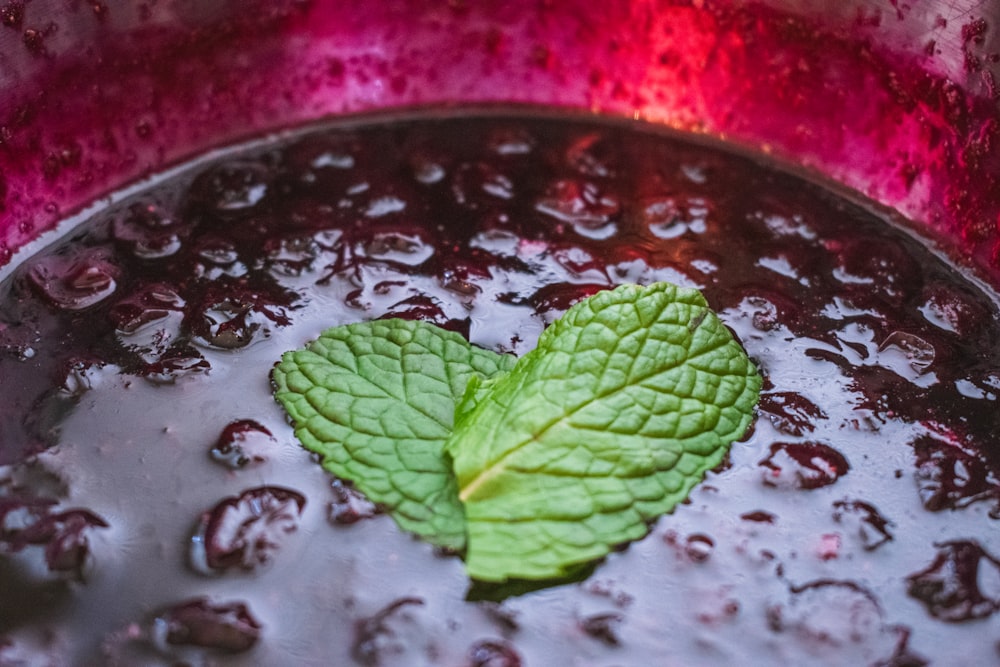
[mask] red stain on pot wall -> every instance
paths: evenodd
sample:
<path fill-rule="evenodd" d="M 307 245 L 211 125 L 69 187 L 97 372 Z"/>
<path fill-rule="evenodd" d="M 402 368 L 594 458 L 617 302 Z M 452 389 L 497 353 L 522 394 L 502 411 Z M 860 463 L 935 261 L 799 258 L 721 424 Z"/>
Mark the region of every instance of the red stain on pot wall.
<path fill-rule="evenodd" d="M 818 24 L 757 5 L 666 0 L 479 3 L 457 1 L 406 3 L 276 1 L 140 3 L 124 8 L 39 0 L 10 4 L 0 11 L 0 84 L 5 92 L 0 104 L 0 264 L 7 263 L 15 249 L 96 198 L 210 148 L 323 117 L 387 109 L 464 104 L 535 104 L 635 117 L 713 136 L 787 159 L 836 180 L 960 243 L 995 278 L 1000 276 L 1000 109 L 992 73 L 1000 57 L 989 50 L 994 27 L 982 16 L 928 18 L 938 30 L 923 37 L 916 54 L 891 51 L 875 37 L 916 21 L 892 3 L 867 2 L 848 23 Z M 961 54 L 961 81 L 941 53 L 948 48 Z M 961 38 L 948 47 L 948 20 L 953 23 Z"/>

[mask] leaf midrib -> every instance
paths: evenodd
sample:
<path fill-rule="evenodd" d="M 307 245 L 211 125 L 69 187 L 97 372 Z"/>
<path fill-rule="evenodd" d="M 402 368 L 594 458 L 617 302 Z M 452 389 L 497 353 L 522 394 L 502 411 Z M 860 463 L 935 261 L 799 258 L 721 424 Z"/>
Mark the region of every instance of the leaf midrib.
<path fill-rule="evenodd" d="M 676 361 L 667 367 L 658 367 L 653 371 L 639 378 L 634 382 L 621 385 L 594 396 L 562 413 L 543 426 L 540 430 L 504 452 L 494 463 L 481 471 L 466 485 L 459 489 L 459 497 L 462 502 L 466 502 L 480 487 L 494 479 L 507 468 L 501 464 L 531 443 L 539 441 L 554 426 L 569 419 L 586 406 L 595 402 L 606 399 L 633 386 L 641 384 L 656 376 L 672 371 L 720 348 L 726 346 L 727 342 L 724 337 L 716 336 L 712 346 L 704 349 L 693 356 L 687 356 Z M 642 330 L 648 340 L 649 328 Z"/>

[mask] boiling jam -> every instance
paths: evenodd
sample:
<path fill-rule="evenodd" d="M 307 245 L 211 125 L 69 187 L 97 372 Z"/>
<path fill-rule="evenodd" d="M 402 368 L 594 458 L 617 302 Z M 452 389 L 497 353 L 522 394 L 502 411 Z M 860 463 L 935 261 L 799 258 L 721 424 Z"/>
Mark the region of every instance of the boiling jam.
<path fill-rule="evenodd" d="M 908 233 L 855 204 L 767 165 L 632 124 L 588 118 L 486 113 L 476 115 L 370 119 L 264 140 L 208 157 L 116 200 L 52 246 L 10 270 L 0 294 L 0 665 L 299 664 L 445 666 L 809 664 L 860 665 L 992 664 L 1000 659 L 1000 409 L 1000 313 L 997 296 Z M 699 287 L 762 371 L 764 387 L 752 430 L 677 510 L 653 524 L 648 537 L 608 556 L 583 578 L 535 590 L 483 587 L 467 580 L 461 561 L 406 534 L 346 482 L 331 478 L 299 444 L 270 390 L 269 371 L 284 350 L 300 347 L 330 326 L 381 317 L 419 318 L 459 332 L 480 346 L 520 355 L 531 349 L 542 329 L 578 299 L 618 284 L 661 280 Z"/>

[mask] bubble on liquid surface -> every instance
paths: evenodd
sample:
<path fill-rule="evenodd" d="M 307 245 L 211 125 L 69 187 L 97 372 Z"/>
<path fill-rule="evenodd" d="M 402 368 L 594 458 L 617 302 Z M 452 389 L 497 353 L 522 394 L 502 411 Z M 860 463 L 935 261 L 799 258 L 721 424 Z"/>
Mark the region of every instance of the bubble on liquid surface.
<path fill-rule="evenodd" d="M 397 318 L 427 322 L 446 329 L 463 332 L 467 335 L 469 324 L 468 319 L 461 320 L 450 318 L 446 313 L 442 303 L 439 299 L 423 294 L 416 294 L 393 304 L 387 310 L 384 318 Z"/>
<path fill-rule="evenodd" d="M 925 291 L 925 303 L 918 309 L 928 322 L 946 331 L 966 337 L 977 335 L 983 328 L 989 316 L 982 305 L 972 300 L 964 293 L 954 288 L 943 285 L 930 285 Z"/>
<path fill-rule="evenodd" d="M 700 563 L 706 561 L 710 558 L 715 547 L 714 542 L 711 537 L 700 533 L 688 535 L 684 547 L 685 554 L 691 561 Z"/>
<path fill-rule="evenodd" d="M 546 321 L 553 321 L 574 304 L 599 292 L 609 288 L 604 284 L 586 284 L 555 283 L 542 287 L 527 300 L 538 314 L 545 316 Z"/>
<path fill-rule="evenodd" d="M 264 248 L 265 258 L 264 262 L 267 267 L 274 275 L 279 276 L 297 277 L 312 269 L 315 263 L 324 250 L 314 235 L 294 235 L 293 236 L 273 238 L 266 242 Z"/>
<path fill-rule="evenodd" d="M 270 170 L 261 163 L 235 160 L 212 167 L 200 175 L 191 186 L 191 199 L 201 207 L 219 216 L 226 217 L 245 214 L 258 205 L 267 194 L 271 178 Z"/>
<path fill-rule="evenodd" d="M 420 158 L 414 157 L 412 161 L 413 176 L 416 181 L 425 185 L 431 185 L 440 182 L 446 177 L 447 173 L 445 167 L 430 158 Z"/>
<path fill-rule="evenodd" d="M 872 551 L 884 545 L 893 540 L 893 536 L 890 530 L 893 524 L 880 514 L 875 506 L 864 501 L 856 500 L 844 500 L 833 503 L 833 517 L 836 522 L 845 526 L 846 532 L 858 539 L 865 551 Z"/>
<path fill-rule="evenodd" d="M 248 268 L 239 258 L 239 253 L 234 243 L 227 239 L 210 236 L 206 236 L 199 239 L 194 250 L 196 261 L 194 271 L 195 277 L 211 280 L 216 280 L 223 276 L 238 278 L 247 274 Z"/>
<path fill-rule="evenodd" d="M 620 149 L 614 142 L 609 140 L 603 133 L 594 132 L 584 134 L 571 140 L 565 154 L 566 165 L 583 175 L 601 178 L 613 177 L 619 171 Z"/>
<path fill-rule="evenodd" d="M 157 613 L 151 624 L 150 637 L 154 646 L 168 655 L 176 653 L 176 647 L 194 647 L 214 650 L 225 653 L 241 653 L 249 650 L 261 639 L 263 625 L 258 621 L 244 602 L 214 602 L 203 596 L 178 603 Z"/>
<path fill-rule="evenodd" d="M 900 331 L 892 331 L 882 342 L 878 347 L 877 364 L 894 372 L 920 387 L 927 387 L 937 382 L 937 376 L 931 369 L 936 357 L 935 347 L 925 339 L 911 333 Z"/>
<path fill-rule="evenodd" d="M 494 198 L 502 200 L 510 200 L 515 194 L 513 181 L 495 166 L 482 162 L 475 163 L 464 163 L 455 170 L 452 179 L 452 192 L 456 202 L 461 205 L 474 210 L 483 207 L 489 207 L 489 199 Z"/>
<path fill-rule="evenodd" d="M 300 182 L 312 185 L 327 182 L 328 178 L 351 172 L 357 166 L 358 156 L 362 151 L 360 139 L 349 132 L 340 132 L 321 137 L 312 137 L 308 140 L 301 141 L 288 147 L 285 152 L 284 160 L 290 171 Z"/>
<path fill-rule="evenodd" d="M 612 647 L 619 646 L 621 642 L 616 628 L 624 621 L 624 616 L 620 612 L 612 611 L 593 614 L 580 619 L 579 624 L 580 628 L 587 636 L 604 644 Z"/>
<path fill-rule="evenodd" d="M 253 570 L 271 561 L 288 535 L 296 531 L 307 499 L 299 492 L 279 487 L 265 486 L 246 490 L 238 496 L 223 499 L 213 508 L 202 515 L 191 539 L 189 550 L 189 561 L 195 570 L 203 574 L 219 573 L 234 568 Z"/>
<path fill-rule="evenodd" d="M 986 552 L 976 540 L 960 540 L 939 544 L 937 553 L 933 561 L 924 569 L 907 577 L 909 595 L 920 601 L 931 615 L 943 621 L 959 622 L 988 617 L 1000 608 L 1000 560 Z"/>
<path fill-rule="evenodd" d="M 189 228 L 181 223 L 176 217 L 158 203 L 150 200 L 137 202 L 130 205 L 123 211 L 114 216 L 111 227 L 113 238 L 130 252 L 140 259 L 151 260 L 161 259 L 176 254 L 182 246 L 182 240 L 189 232 Z"/>
<path fill-rule="evenodd" d="M 484 270 L 471 264 L 456 263 L 452 262 L 443 267 L 439 276 L 439 284 L 446 290 L 456 296 L 461 302 L 470 306 L 475 297 L 482 291 L 482 287 L 477 283 L 481 281 L 485 282 L 489 278 L 488 271 L 484 276 Z"/>
<path fill-rule="evenodd" d="M 187 345 L 181 344 L 172 346 L 155 360 L 140 368 L 138 374 L 154 385 L 161 385 L 174 384 L 180 379 L 187 376 L 207 373 L 211 368 L 211 364 L 201 353 Z"/>
<path fill-rule="evenodd" d="M 331 484 L 333 500 L 328 504 L 328 518 L 331 523 L 337 525 L 350 525 L 362 520 L 370 518 L 380 513 L 379 508 L 349 483 L 339 479 L 334 479 Z"/>
<path fill-rule="evenodd" d="M 535 209 L 556 221 L 571 224 L 578 234 L 593 239 L 606 239 L 614 235 L 617 230 L 616 222 L 621 209 L 621 203 L 617 195 L 603 190 L 594 182 L 571 179 L 559 179 L 550 184 L 543 195 L 535 202 Z"/>
<path fill-rule="evenodd" d="M 770 454 L 759 463 L 765 470 L 763 480 L 766 485 L 807 490 L 831 485 L 848 472 L 850 466 L 846 458 L 838 451 L 829 445 L 818 442 L 805 442 L 801 443 L 775 443 L 770 446 Z"/>
<path fill-rule="evenodd" d="M 889 240 L 852 239 L 836 242 L 839 262 L 833 272 L 834 277 L 848 288 L 853 295 L 866 300 L 882 298 L 892 303 L 899 303 L 904 293 L 920 289 L 923 282 L 921 270 L 911 256 L 899 244 Z"/>
<path fill-rule="evenodd" d="M 110 309 L 109 314 L 117 331 L 125 335 L 132 335 L 152 323 L 157 322 L 175 312 L 184 312 L 185 301 L 170 284 L 162 283 L 151 283 L 142 286 L 137 290 L 119 301 Z"/>
<path fill-rule="evenodd" d="M 90 556 L 89 535 L 94 528 L 107 528 L 109 524 L 101 517 L 86 509 L 57 510 L 55 501 L 42 498 L 26 499 L 7 496 L 0 498 L 0 554 L 10 554 L 19 552 L 31 547 L 42 547 L 46 565 L 51 572 L 62 572 L 81 578 Z"/>
<path fill-rule="evenodd" d="M 374 233 L 364 241 L 363 250 L 363 255 L 373 260 L 382 261 L 411 267 L 420 265 L 427 261 L 435 252 L 434 245 L 425 239 L 422 230 L 416 230 L 410 233 L 403 230 L 387 230 Z"/>
<path fill-rule="evenodd" d="M 701 198 L 683 198 L 664 196 L 648 199 L 640 203 L 639 218 L 649 229 L 654 236 L 663 239 L 673 239 L 688 233 L 699 234 L 706 232 L 709 209 L 706 201 Z"/>
<path fill-rule="evenodd" d="M 61 398 L 75 402 L 82 398 L 85 393 L 101 385 L 104 380 L 113 380 L 122 370 L 116 366 L 88 359 L 73 358 L 69 360 L 65 366 L 65 371 L 62 382 L 57 389 L 57 395 Z"/>
<path fill-rule="evenodd" d="M 497 128 L 489 132 L 485 143 L 491 151 L 501 156 L 521 156 L 530 154 L 536 148 L 537 140 L 527 128 L 517 125 L 512 125 Z"/>
<path fill-rule="evenodd" d="M 758 409 L 765 414 L 775 427 L 783 433 L 794 436 L 803 436 L 814 431 L 818 422 L 827 419 L 827 415 L 813 402 L 801 394 L 794 392 L 767 392 L 760 396 Z"/>
<path fill-rule="evenodd" d="M 753 220 L 760 220 L 769 233 L 776 238 L 789 237 L 798 237 L 810 242 L 818 237 L 814 228 L 806 222 L 801 215 L 794 214 L 790 217 L 774 213 L 767 213 L 758 211 L 747 217 Z"/>
<path fill-rule="evenodd" d="M 231 469 L 240 469 L 252 464 L 261 463 L 267 460 L 267 454 L 277 443 L 270 430 L 254 420 L 246 419 L 232 422 L 226 425 L 209 453 L 213 461 Z"/>
<path fill-rule="evenodd" d="M 852 655 L 863 664 L 871 664 L 894 653 L 898 640 L 896 628 L 885 623 L 883 612 L 877 598 L 867 589 L 851 581 L 819 580 L 790 588 L 787 599 L 768 608 L 768 619 L 771 631 L 782 634 L 786 640 L 801 645 L 806 655 L 821 656 L 837 649 L 842 656 Z"/>
<path fill-rule="evenodd" d="M 198 314 L 190 323 L 193 331 L 200 341 L 214 348 L 231 350 L 246 347 L 252 343 L 269 336 L 273 326 L 287 326 L 290 322 L 283 306 L 270 301 L 268 296 L 253 290 L 243 289 L 226 289 L 222 284 L 208 289 L 198 305 Z"/>
<path fill-rule="evenodd" d="M 165 353 L 174 340 L 180 336 L 184 315 L 185 301 L 170 285 L 163 283 L 151 283 L 142 286 L 137 290 L 118 301 L 109 309 L 109 316 L 115 328 L 117 337 L 123 346 L 136 352 L 148 363 L 152 363 Z"/>
<path fill-rule="evenodd" d="M 421 649 L 427 640 L 413 609 L 424 605 L 424 600 L 416 597 L 403 597 L 395 600 L 372 615 L 357 621 L 355 625 L 355 636 L 352 648 L 352 655 L 360 664 L 372 667 L 378 667 L 384 665 L 419 665 L 428 664 L 424 658 L 426 654 Z"/>
<path fill-rule="evenodd" d="M 914 477 L 920 499 L 926 509 L 930 511 L 952 510 L 964 507 L 976 501 L 989 500 L 1000 503 L 1000 478 L 957 434 L 941 433 L 930 433 L 919 437 L 911 443 L 914 451 L 916 467 Z"/>
<path fill-rule="evenodd" d="M 522 659 L 516 650 L 507 642 L 500 640 L 483 640 L 475 643 L 469 649 L 466 667 L 522 667 Z"/>
<path fill-rule="evenodd" d="M 120 269 L 112 260 L 109 253 L 100 249 L 85 249 L 80 251 L 71 250 L 61 254 L 44 256 L 34 261 L 28 268 L 28 277 L 37 290 L 52 304 L 63 309 L 73 311 L 85 309 L 99 303 L 113 294 L 116 290 Z"/>
<path fill-rule="evenodd" d="M 763 332 L 778 332 L 784 327 L 794 326 L 802 315 L 802 304 L 798 303 L 787 295 L 772 289 L 764 288 L 752 288 L 739 305 L 740 310 L 750 321 L 753 327 Z"/>
<path fill-rule="evenodd" d="M 407 207 L 407 202 L 399 197 L 392 195 L 385 195 L 371 200 L 363 213 L 370 218 L 380 218 L 388 215 L 405 211 Z"/>

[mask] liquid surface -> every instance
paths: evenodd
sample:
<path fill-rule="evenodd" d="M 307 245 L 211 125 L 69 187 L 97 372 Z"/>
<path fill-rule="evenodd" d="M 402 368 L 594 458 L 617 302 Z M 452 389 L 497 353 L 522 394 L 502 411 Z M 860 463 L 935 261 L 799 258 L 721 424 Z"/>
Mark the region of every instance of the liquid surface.
<path fill-rule="evenodd" d="M 1000 432 L 1000 318 L 995 301 L 911 238 L 827 192 L 749 161 L 626 126 L 563 119 L 498 117 L 400 121 L 328 129 L 231 153 L 117 203 L 59 245 L 23 263 L 0 289 L 0 664 L 279 664 L 512 666 L 516 665 L 793 664 L 868 665 L 992 664 L 1000 660 L 1000 454 L 995 433 Z M 699 287 L 761 368 L 765 382 L 755 426 L 681 506 L 654 524 L 648 537 L 606 558 L 585 580 L 512 596 L 472 587 L 459 559 L 415 540 L 344 483 L 332 479 L 300 448 L 270 392 L 268 372 L 283 351 L 303 345 L 328 326 L 387 316 L 420 318 L 457 330 L 484 347 L 523 355 L 546 325 L 578 299 L 615 284 L 658 280 Z"/>

